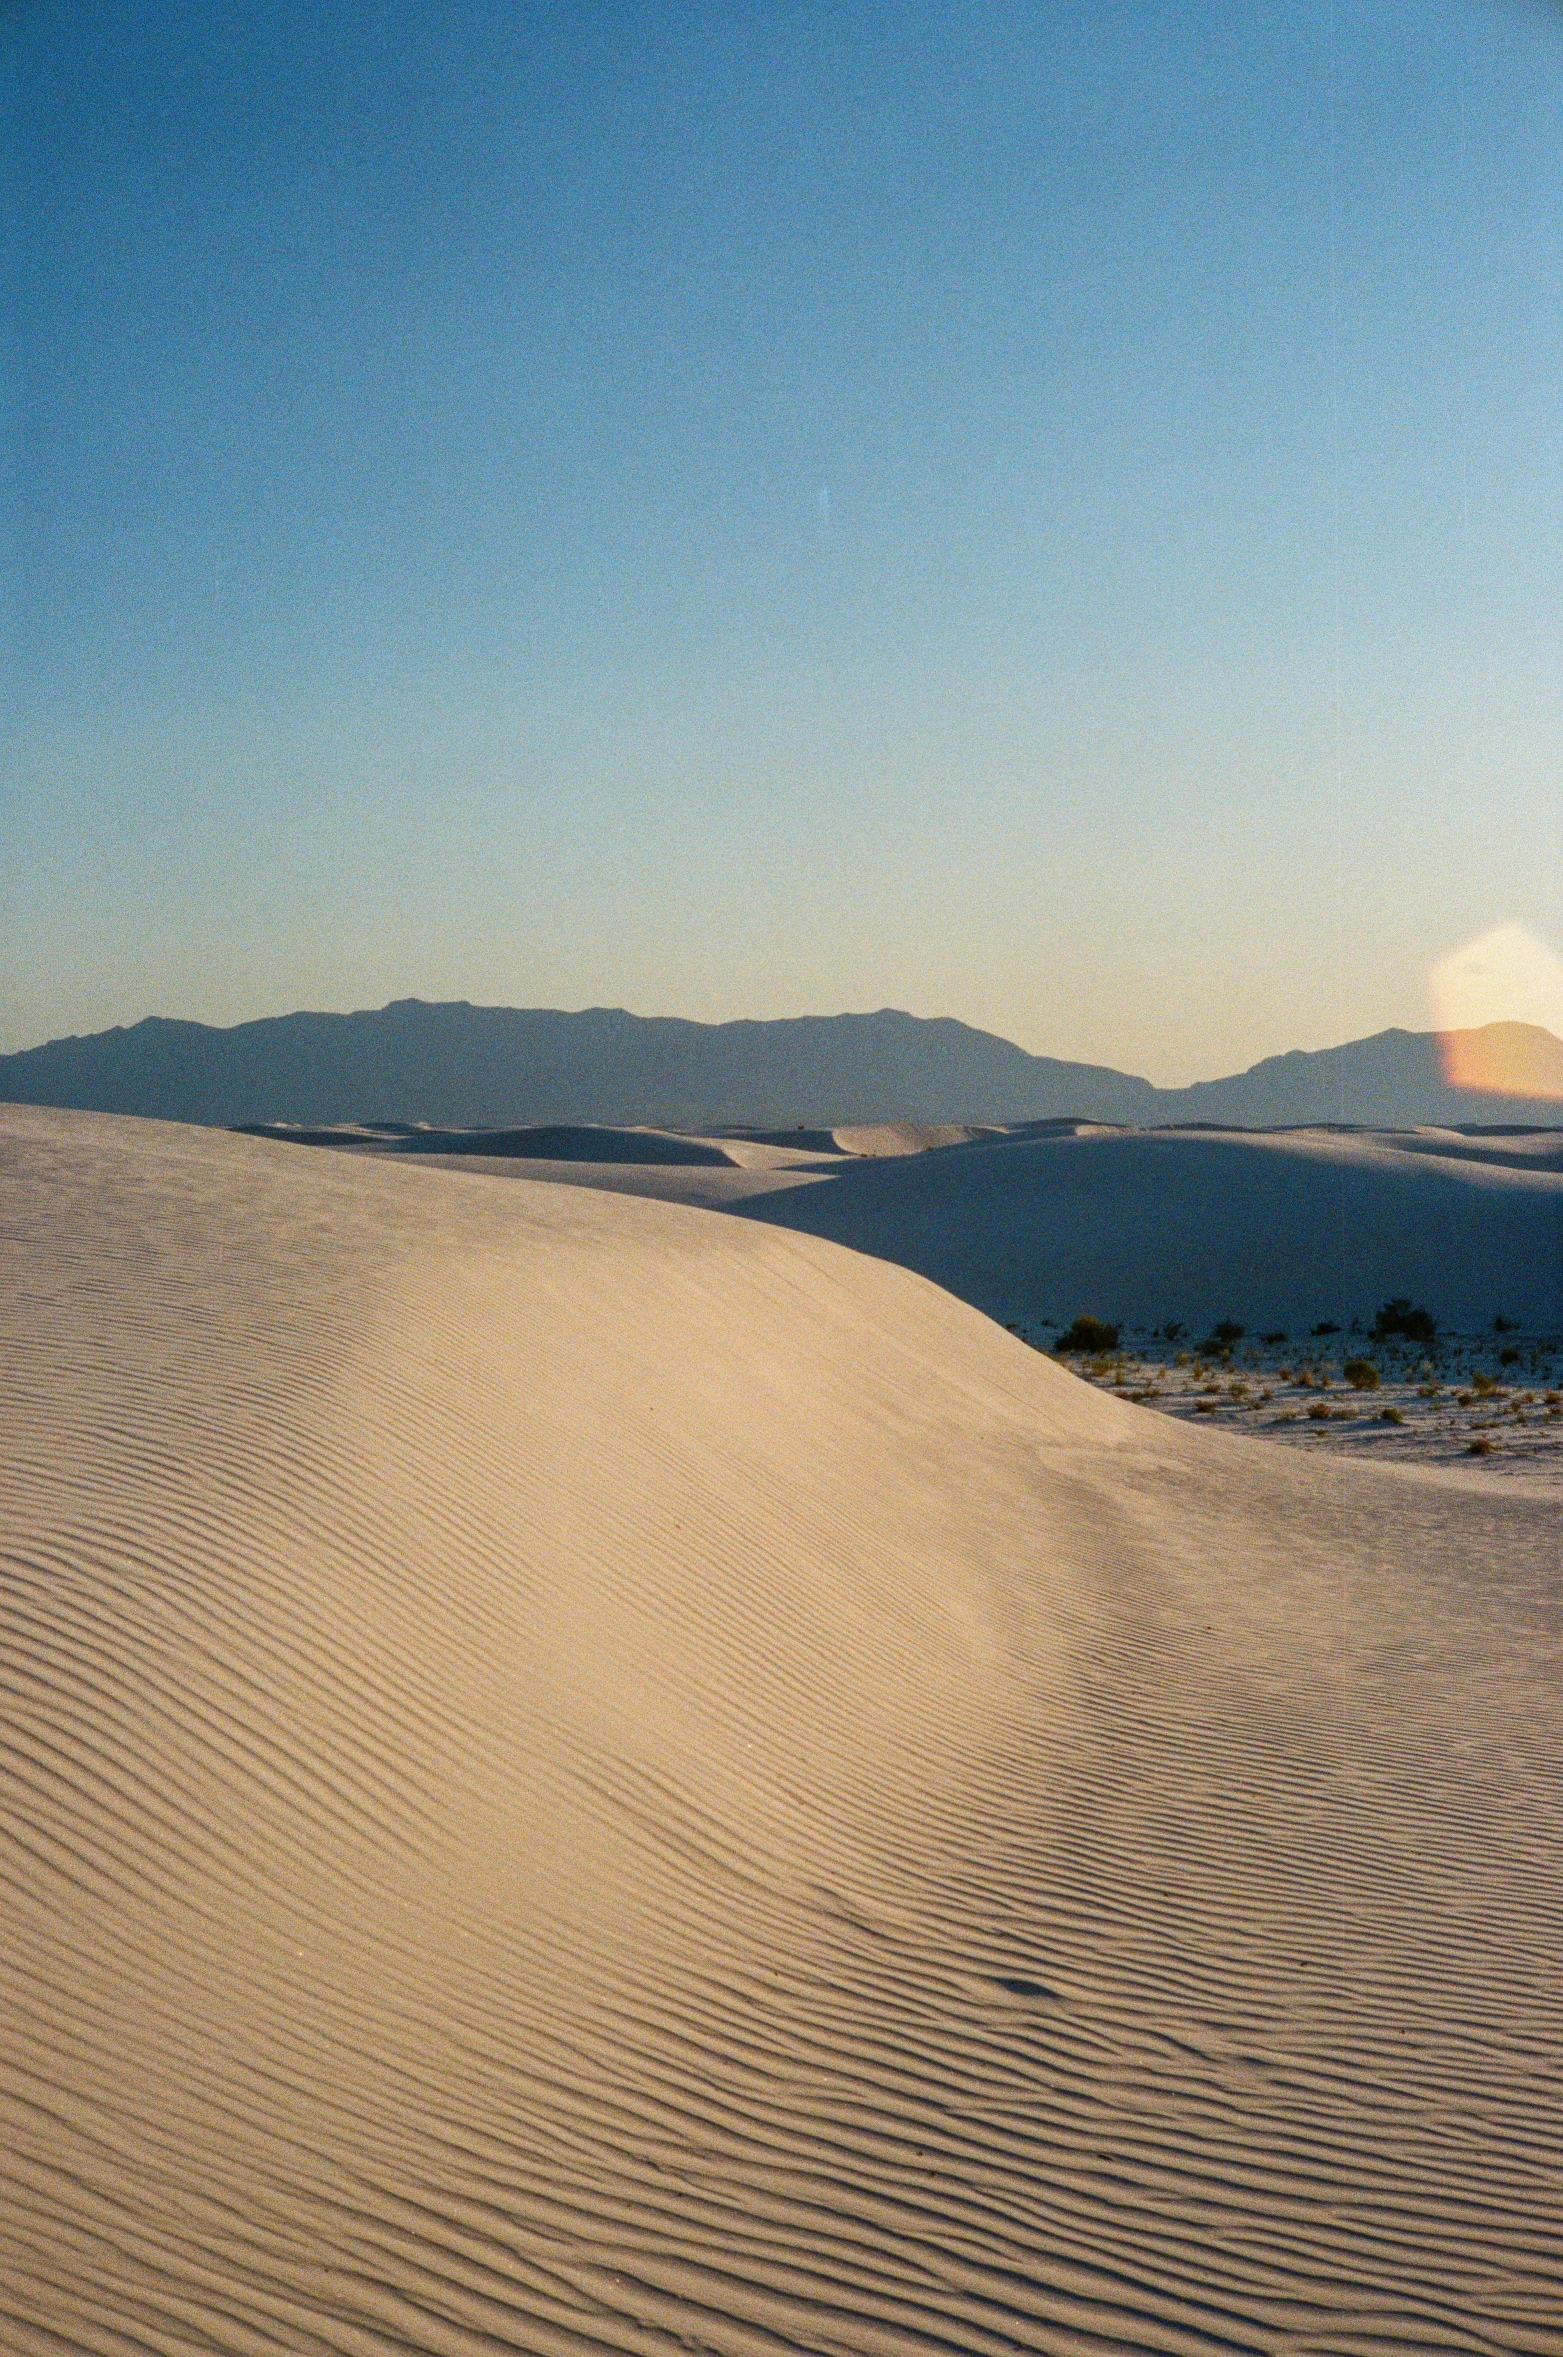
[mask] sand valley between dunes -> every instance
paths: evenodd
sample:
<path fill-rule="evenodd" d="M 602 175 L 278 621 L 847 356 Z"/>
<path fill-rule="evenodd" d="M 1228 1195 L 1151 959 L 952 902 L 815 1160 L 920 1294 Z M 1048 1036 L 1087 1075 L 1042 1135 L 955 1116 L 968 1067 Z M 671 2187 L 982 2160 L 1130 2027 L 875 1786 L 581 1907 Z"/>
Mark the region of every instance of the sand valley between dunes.
<path fill-rule="evenodd" d="M 801 1184 L 785 1224 L 681 1202 L 114 1118 L 0 1108 L 0 1661 L 3 1671 L 0 2347 L 21 2357 L 548 2352 L 1271 2352 L 1326 2357 L 1563 2350 L 1563 1577 L 1555 1494 L 1470 1471 L 1356 1463 L 1179 1422 L 1085 1385 L 930 1278 L 825 1234 Z M 1489 1186 L 1493 1264 L 1552 1204 L 1523 1174 Z"/>

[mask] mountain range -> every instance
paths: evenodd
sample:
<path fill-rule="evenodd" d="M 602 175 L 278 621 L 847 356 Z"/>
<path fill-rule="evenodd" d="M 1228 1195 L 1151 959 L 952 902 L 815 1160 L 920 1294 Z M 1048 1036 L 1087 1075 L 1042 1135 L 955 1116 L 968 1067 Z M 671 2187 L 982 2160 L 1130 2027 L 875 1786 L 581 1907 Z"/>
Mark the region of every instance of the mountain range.
<path fill-rule="evenodd" d="M 1499 1024 L 1452 1036 L 1392 1029 L 1331 1049 L 1270 1057 L 1239 1074 L 1171 1090 L 1110 1068 L 1032 1055 L 1010 1041 L 949 1018 L 922 1019 L 899 1011 L 710 1024 L 610 1010 L 525 1010 L 409 1000 L 350 1014 L 302 1012 L 220 1028 L 161 1017 L 0 1057 L 0 1101 L 109 1111 L 208 1125 L 395 1120 L 466 1126 L 573 1121 L 694 1129 L 904 1120 L 1013 1124 L 1074 1116 L 1137 1126 L 1195 1123 L 1265 1127 L 1326 1121 L 1378 1126 L 1563 1124 L 1563 1042 L 1535 1025 Z M 1455 1085 L 1447 1072 L 1496 1078 L 1501 1090 Z"/>

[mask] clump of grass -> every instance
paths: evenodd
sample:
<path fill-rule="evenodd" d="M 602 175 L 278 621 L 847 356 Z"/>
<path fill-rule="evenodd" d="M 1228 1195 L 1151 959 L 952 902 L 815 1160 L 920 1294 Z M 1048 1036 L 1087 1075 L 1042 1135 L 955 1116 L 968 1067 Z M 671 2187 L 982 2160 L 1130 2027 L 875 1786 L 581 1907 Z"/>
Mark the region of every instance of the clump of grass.
<path fill-rule="evenodd" d="M 1364 1358 L 1357 1357 L 1346 1360 L 1342 1371 L 1346 1380 L 1357 1391 L 1370 1391 L 1380 1387 L 1380 1377 L 1378 1369 L 1374 1363 Z"/>
<path fill-rule="evenodd" d="M 1326 1404 L 1321 1401 L 1316 1401 L 1310 1404 L 1306 1412 L 1309 1420 L 1320 1423 L 1329 1420 L 1331 1411 Z"/>
<path fill-rule="evenodd" d="M 1478 1436 L 1468 1442 L 1466 1452 L 1474 1456 L 1484 1457 L 1493 1453 L 1494 1444 L 1484 1437 Z"/>
<path fill-rule="evenodd" d="M 1404 1425 L 1406 1420 L 1404 1414 L 1398 1407 L 1390 1406 L 1381 1411 L 1380 1422 L 1392 1425 Z"/>
<path fill-rule="evenodd" d="M 1069 1328 L 1059 1336 L 1055 1348 L 1060 1355 L 1108 1353 L 1116 1349 L 1119 1341 L 1120 1330 L 1117 1326 L 1085 1313 L 1077 1315 Z"/>
<path fill-rule="evenodd" d="M 1499 1391 L 1498 1378 L 1484 1370 L 1473 1370 L 1471 1377 L 1471 1388 L 1474 1393 L 1482 1397 L 1491 1397 Z"/>

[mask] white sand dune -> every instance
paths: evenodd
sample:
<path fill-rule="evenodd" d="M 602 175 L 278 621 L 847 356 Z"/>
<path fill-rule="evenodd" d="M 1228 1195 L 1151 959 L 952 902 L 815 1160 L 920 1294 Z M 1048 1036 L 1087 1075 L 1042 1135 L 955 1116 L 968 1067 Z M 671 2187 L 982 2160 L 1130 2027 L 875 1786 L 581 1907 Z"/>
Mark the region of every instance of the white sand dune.
<path fill-rule="evenodd" d="M 843 1152 L 854 1156 L 872 1158 L 899 1157 L 1004 1134 L 998 1130 L 955 1123 L 934 1124 L 906 1121 L 840 1126 L 831 1134 Z"/>
<path fill-rule="evenodd" d="M 1555 1508 L 1516 1489 L 1300 1460 L 1260 1444 L 1192 1432 L 1095 1394 L 917 1275 L 807 1235 L 651 1201 L 96 1116 L 0 1113 L 5 1910 L 0 1920 L 0 2344 L 8 2353 L 773 2352 L 1557 2352 L 1563 2339 L 1563 1640 Z"/>
<path fill-rule="evenodd" d="M 1563 1132 L 1138 1131 L 1060 1122 L 944 1143 L 926 1132 L 834 1158 L 729 1147 L 742 1169 L 558 1160 L 528 1163 L 527 1175 L 719 1208 L 818 1235 L 916 1270 L 997 1319 L 1039 1329 L 1085 1310 L 1142 1329 L 1178 1319 L 1192 1330 L 1218 1318 L 1303 1332 L 1317 1320 L 1370 1320 L 1381 1302 L 1400 1293 L 1428 1306 L 1445 1330 L 1488 1330 L 1498 1314 L 1545 1332 L 1563 1329 Z"/>
<path fill-rule="evenodd" d="M 1002 1321 L 1067 1319 L 1080 1309 L 1146 1328 L 1175 1318 L 1195 1328 L 1220 1317 L 1296 1331 L 1319 1319 L 1370 1319 L 1385 1299 L 1404 1294 L 1426 1305 L 1447 1329 L 1487 1329 L 1498 1314 L 1546 1331 L 1563 1328 L 1563 1136 L 1466 1138 L 1453 1132 L 1097 1132 L 1036 1136 L 848 1167 L 823 1183 L 727 1198 L 732 1208 L 886 1257 L 921 1272 Z"/>

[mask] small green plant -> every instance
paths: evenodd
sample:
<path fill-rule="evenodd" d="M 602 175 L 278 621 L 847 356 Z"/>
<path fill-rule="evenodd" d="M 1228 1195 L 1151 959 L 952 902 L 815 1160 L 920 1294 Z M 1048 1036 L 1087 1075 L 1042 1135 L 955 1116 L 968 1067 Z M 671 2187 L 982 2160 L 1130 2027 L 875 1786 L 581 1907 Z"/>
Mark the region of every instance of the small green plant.
<path fill-rule="evenodd" d="M 1482 1397 L 1490 1397 L 1498 1392 L 1499 1388 L 1498 1378 L 1484 1370 L 1474 1370 L 1471 1377 L 1471 1388 L 1474 1393 Z"/>
<path fill-rule="evenodd" d="M 1361 1358 L 1351 1358 L 1344 1363 L 1343 1372 L 1346 1382 L 1359 1391 L 1370 1391 L 1380 1387 L 1380 1377 L 1378 1369 L 1371 1361 Z"/>
<path fill-rule="evenodd" d="M 1116 1349 L 1119 1339 L 1119 1327 L 1083 1313 L 1076 1316 L 1072 1324 L 1058 1339 L 1055 1348 L 1061 1354 L 1101 1354 Z"/>

